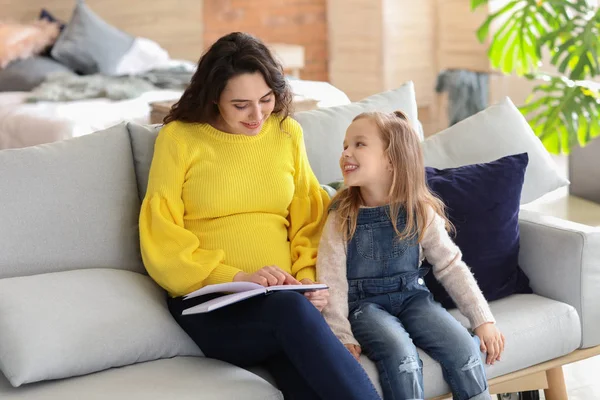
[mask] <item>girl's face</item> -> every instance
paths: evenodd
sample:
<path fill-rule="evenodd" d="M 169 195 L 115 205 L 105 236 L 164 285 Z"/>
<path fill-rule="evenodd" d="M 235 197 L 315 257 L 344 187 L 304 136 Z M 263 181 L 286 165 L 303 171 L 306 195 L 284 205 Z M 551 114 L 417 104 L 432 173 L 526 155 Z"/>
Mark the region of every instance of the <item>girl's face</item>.
<path fill-rule="evenodd" d="M 273 111 L 275 104 L 275 97 L 272 90 L 266 83 L 260 71 L 253 73 L 244 73 L 229 79 L 219 99 L 218 104 L 220 115 L 219 120 L 215 123 L 215 127 L 219 130 L 233 134 L 241 134 L 251 136 L 257 135 L 261 130 L 264 123 Z"/>
<path fill-rule="evenodd" d="M 347 130 L 343 146 L 344 150 L 340 159 L 340 166 L 342 170 L 344 178 L 344 182 L 346 186 L 354 186 L 378 192 L 384 191 L 387 192 L 392 180 L 392 169 L 388 157 L 385 152 L 385 148 L 376 124 L 368 118 L 361 118 L 351 123 Z"/>

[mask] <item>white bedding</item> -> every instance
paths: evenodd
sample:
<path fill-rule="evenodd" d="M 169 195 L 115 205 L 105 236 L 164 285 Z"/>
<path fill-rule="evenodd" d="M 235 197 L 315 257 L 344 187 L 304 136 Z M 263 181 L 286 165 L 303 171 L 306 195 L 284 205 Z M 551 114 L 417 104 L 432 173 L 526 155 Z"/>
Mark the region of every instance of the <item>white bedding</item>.
<path fill-rule="evenodd" d="M 0 92 L 0 149 L 26 147 L 76 137 L 109 127 L 124 121 L 133 121 L 145 124 L 149 123 L 150 108 L 149 102 L 175 100 L 181 96 L 181 91 L 157 90 L 145 93 L 138 98 L 121 101 L 111 101 L 107 99 L 95 99 L 72 102 L 54 102 L 24 103 L 29 92 Z M 349 98 L 340 90 L 325 82 L 289 80 L 294 93 L 301 96 L 318 100 L 318 107 L 328 107 L 350 103 Z"/>
<path fill-rule="evenodd" d="M 28 92 L 12 92 L 0 93 L 0 149 L 24 147 L 66 139 L 83 135 L 117 124 L 124 120 L 148 123 L 150 110 L 149 102 L 179 99 L 180 91 L 157 90 L 145 93 L 138 98 L 121 101 L 111 101 L 107 99 L 94 99 L 72 102 L 55 102 L 23 103 L 24 99 L 28 96 Z"/>

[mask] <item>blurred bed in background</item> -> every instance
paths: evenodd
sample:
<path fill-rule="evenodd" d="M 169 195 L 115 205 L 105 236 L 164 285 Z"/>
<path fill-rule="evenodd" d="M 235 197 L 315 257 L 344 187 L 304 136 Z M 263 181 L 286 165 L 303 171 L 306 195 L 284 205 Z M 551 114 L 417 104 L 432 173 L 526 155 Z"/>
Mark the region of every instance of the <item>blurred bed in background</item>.
<path fill-rule="evenodd" d="M 0 0 L 0 149 L 25 147 L 83 135 L 111 126 L 125 120 L 149 124 L 153 104 L 171 104 L 179 98 L 194 70 L 195 64 L 203 49 L 201 3 L 196 0 L 178 0 L 176 4 L 165 2 L 149 2 L 145 0 L 96 0 L 92 1 L 46 0 L 41 8 L 37 0 Z M 305 81 L 296 77 L 303 64 L 303 52 L 300 47 L 278 44 L 271 47 L 275 52 L 280 51 L 280 59 L 284 65 L 288 59 L 289 80 L 301 109 L 312 103 L 316 107 L 327 107 L 350 103 L 348 96 L 326 82 Z"/>

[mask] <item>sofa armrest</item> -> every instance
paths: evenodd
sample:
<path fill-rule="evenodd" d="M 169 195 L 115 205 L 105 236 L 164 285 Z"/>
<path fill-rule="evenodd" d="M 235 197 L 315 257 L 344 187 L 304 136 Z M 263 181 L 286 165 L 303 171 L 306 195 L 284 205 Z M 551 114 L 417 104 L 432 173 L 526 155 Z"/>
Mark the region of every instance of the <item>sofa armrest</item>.
<path fill-rule="evenodd" d="M 530 280 L 531 287 L 536 294 L 569 304 L 577 310 L 582 324 L 582 348 L 600 345 L 600 229 L 525 210 L 520 210 L 520 236 L 521 234 L 519 264 Z"/>

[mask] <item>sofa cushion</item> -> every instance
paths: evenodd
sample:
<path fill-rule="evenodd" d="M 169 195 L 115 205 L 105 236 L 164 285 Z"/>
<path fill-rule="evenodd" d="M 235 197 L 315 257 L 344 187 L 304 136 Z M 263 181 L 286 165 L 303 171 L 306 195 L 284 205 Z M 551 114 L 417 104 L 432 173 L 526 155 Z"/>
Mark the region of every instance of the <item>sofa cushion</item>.
<path fill-rule="evenodd" d="M 32 147 L 0 151 L 0 163 L 2 170 L 0 177 L 0 192 L 2 196 L 0 211 L 0 243 L 3 249 L 0 253 L 0 278 L 20 276 L 84 268 L 116 268 L 142 272 L 144 268 L 139 251 L 138 219 L 140 204 L 138 196 L 129 135 L 124 123 L 102 131 L 76 138 Z"/>
<path fill-rule="evenodd" d="M 417 107 L 413 83 L 409 82 L 397 89 L 388 91 L 371 96 L 359 102 L 334 107 L 324 108 L 296 113 L 294 117 L 300 124 L 303 129 L 308 158 L 313 171 L 320 182 L 325 183 L 333 182 L 342 179 L 339 163 L 345 133 L 353 118 L 362 112 L 373 111 L 391 112 L 397 110 L 403 110 L 411 121 L 418 130 L 418 122 Z"/>
<path fill-rule="evenodd" d="M 492 366 L 485 365 L 487 378 L 490 379 L 568 354 L 578 348 L 581 335 L 578 314 L 572 306 L 533 294 L 518 294 L 489 304 L 497 320 L 497 325 L 506 338 L 506 345 L 501 361 Z M 425 397 L 429 399 L 449 393 L 450 389 L 443 377 L 440 365 L 419 348 L 418 352 L 423 363 Z M 380 394 L 382 393 L 376 365 L 364 355 L 361 355 L 361 363 Z M 274 378 L 263 368 L 251 368 L 253 372 L 272 382 Z M 469 329 L 468 320 L 456 310 L 449 312 L 465 326 Z"/>
<path fill-rule="evenodd" d="M 426 166 L 438 168 L 450 168 L 470 164 L 483 163 L 495 160 L 508 155 L 526 152 L 530 158 L 525 176 L 525 180 L 521 198 L 521 204 L 530 202 L 549 192 L 568 184 L 568 180 L 562 175 L 548 153 L 523 116 L 508 97 L 504 100 L 426 139 L 422 145 Z"/>
<path fill-rule="evenodd" d="M 494 364 L 485 366 L 487 378 L 490 379 L 568 354 L 578 348 L 581 338 L 581 331 L 578 314 L 574 308 L 569 305 L 532 294 L 518 294 L 490 303 L 491 308 L 499 328 L 505 336 L 506 340 L 505 350 L 502 356 L 502 360 Z M 444 380 L 440 365 L 419 348 L 419 355 L 423 362 L 424 385 L 426 398 L 431 398 L 449 393 L 450 389 Z M 376 387 L 381 393 L 376 366 L 366 356 L 361 356 L 361 363 L 373 381 Z M 464 326 L 468 327 L 468 321 L 456 310 L 452 310 L 451 314 L 457 318 Z"/>
<path fill-rule="evenodd" d="M 519 203 L 528 159 L 527 152 L 515 155 L 507 156 L 492 162 L 445 169 L 426 168 L 427 182 L 432 191 L 443 201 L 447 208 L 446 212 L 457 233 L 452 238 L 461 250 L 465 262 L 470 268 L 487 300 L 496 300 L 517 293 L 531 293 L 526 276 L 518 265 L 519 249 Z M 454 302 L 433 274 L 429 273 L 425 277 L 426 282 L 435 299 L 447 308 L 455 307 Z M 427 261 L 423 265 L 432 267 Z"/>
<path fill-rule="evenodd" d="M 119 62 L 132 46 L 134 42 L 134 37 L 109 24 L 91 10 L 84 1 L 78 0 L 72 16 L 70 20 L 51 50 L 52 57 L 74 70 L 85 75 L 99 73 L 111 75 L 115 73 Z"/>
<path fill-rule="evenodd" d="M 26 383 L 76 376 L 124 365 L 180 355 L 202 355 L 201 351 L 173 319 L 166 306 L 166 294 L 148 276 L 128 271 L 109 269 L 90 269 L 54 273 L 23 277 L 0 279 L 0 368 L 14 387 Z"/>
<path fill-rule="evenodd" d="M 217 360 L 200 357 L 176 357 L 174 358 L 141 363 L 121 368 L 116 368 L 85 376 L 58 381 L 37 383 L 13 389 L 0 373 L 0 399 L 5 400 L 45 400 L 49 399 L 72 400 L 104 400 L 108 399 L 119 400 L 163 400 L 167 399 L 188 400 L 197 400 L 201 399 L 220 400 L 242 399 L 247 400 L 283 400 L 281 392 L 260 377 L 245 370 Z"/>

